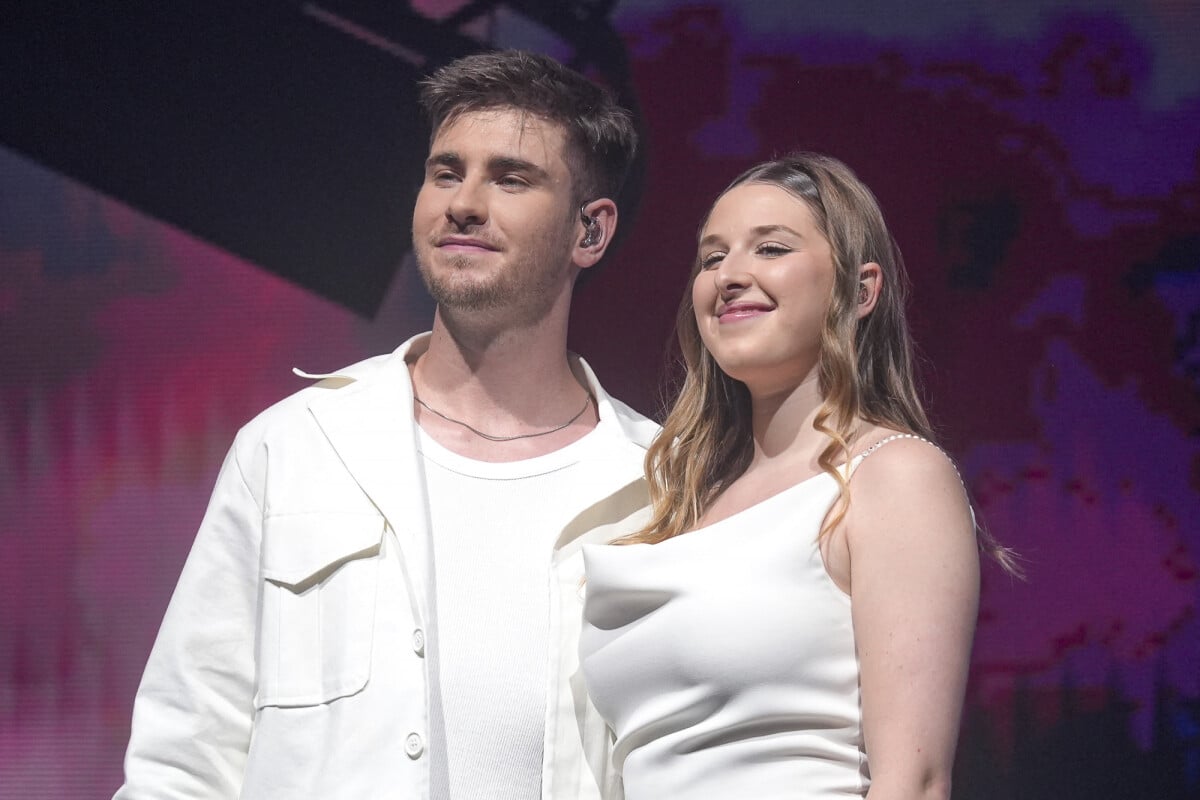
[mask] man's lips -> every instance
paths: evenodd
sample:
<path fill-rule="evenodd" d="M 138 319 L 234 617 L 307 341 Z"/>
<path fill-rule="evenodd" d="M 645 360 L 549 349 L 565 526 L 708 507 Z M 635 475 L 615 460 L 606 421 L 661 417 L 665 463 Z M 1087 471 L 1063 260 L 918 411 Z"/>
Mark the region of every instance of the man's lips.
<path fill-rule="evenodd" d="M 775 308 L 769 304 L 755 303 L 730 303 L 718 307 L 716 315 L 720 323 L 733 322 L 756 317 L 771 312 Z"/>
<path fill-rule="evenodd" d="M 435 244 L 439 249 L 462 252 L 487 252 L 496 251 L 498 248 L 489 242 L 474 237 L 448 236 L 436 240 Z"/>

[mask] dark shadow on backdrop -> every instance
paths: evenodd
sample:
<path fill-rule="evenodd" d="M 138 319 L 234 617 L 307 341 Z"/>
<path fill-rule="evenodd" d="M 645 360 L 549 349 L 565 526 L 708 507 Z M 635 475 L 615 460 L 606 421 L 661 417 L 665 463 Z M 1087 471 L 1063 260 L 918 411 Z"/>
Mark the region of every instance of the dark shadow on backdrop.
<path fill-rule="evenodd" d="M 429 133 L 417 106 L 416 80 L 437 66 L 488 46 L 462 30 L 501 4 L 474 1 L 440 22 L 420 14 L 407 2 L 372 0 L 293 0 L 146 2 L 126 3 L 30 3 L 6 17 L 0 48 L 0 83 L 4 88 L 0 141 L 51 168 L 272 271 L 362 315 L 374 316 L 411 241 L 411 202 L 421 177 Z M 508 2 L 503 6 L 558 37 L 574 55 L 567 62 L 581 70 L 594 69 L 628 107 L 636 108 L 622 43 L 606 20 L 613 2 Z M 640 193 L 640 171 L 621 200 L 628 219 Z"/>

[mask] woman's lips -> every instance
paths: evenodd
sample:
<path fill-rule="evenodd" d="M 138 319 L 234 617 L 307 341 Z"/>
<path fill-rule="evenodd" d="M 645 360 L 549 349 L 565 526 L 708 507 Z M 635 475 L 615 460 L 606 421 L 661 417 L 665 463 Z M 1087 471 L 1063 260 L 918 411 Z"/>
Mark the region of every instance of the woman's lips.
<path fill-rule="evenodd" d="M 772 311 L 773 307 L 762 304 L 734 304 L 719 309 L 717 316 L 720 323 L 727 323 L 741 321 L 761 316 Z"/>

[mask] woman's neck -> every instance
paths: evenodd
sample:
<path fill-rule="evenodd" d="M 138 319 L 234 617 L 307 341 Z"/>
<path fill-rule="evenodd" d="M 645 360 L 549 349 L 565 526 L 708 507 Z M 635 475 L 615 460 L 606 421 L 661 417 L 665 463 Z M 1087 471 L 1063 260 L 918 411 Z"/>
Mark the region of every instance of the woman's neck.
<path fill-rule="evenodd" d="M 751 463 L 751 469 L 766 467 L 774 463 L 815 462 L 816 457 L 824 448 L 828 441 L 827 436 L 816 430 L 813 424 L 822 404 L 818 378 L 815 372 L 798 384 L 784 390 L 769 392 L 756 392 L 751 389 L 752 429 L 754 441 L 754 453 Z"/>

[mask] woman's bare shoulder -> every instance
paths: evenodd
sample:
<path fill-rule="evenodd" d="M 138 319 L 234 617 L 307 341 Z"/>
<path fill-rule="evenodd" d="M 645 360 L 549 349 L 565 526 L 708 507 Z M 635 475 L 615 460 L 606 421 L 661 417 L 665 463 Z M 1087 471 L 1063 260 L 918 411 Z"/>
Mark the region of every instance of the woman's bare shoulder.
<path fill-rule="evenodd" d="M 961 532 L 974 533 L 974 523 L 964 483 L 951 457 L 935 443 L 916 435 L 881 428 L 867 432 L 866 443 L 857 450 L 859 457 L 852 478 L 852 498 L 847 522 L 860 533 L 864 530 L 886 530 L 898 526 L 936 536 L 933 531 L 940 529 L 943 535 L 956 536 Z"/>

